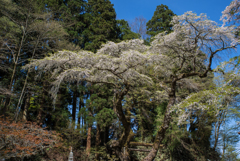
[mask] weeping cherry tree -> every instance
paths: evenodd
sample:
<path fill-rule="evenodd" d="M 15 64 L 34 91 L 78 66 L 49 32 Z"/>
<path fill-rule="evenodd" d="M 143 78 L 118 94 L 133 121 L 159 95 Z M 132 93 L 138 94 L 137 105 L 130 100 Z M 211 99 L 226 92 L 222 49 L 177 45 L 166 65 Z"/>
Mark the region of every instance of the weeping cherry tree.
<path fill-rule="evenodd" d="M 95 84 L 107 84 L 111 86 L 113 90 L 113 107 L 114 111 L 124 128 L 121 137 L 116 141 L 112 141 L 112 147 L 120 159 L 130 160 L 130 156 L 128 148 L 131 140 L 134 134 L 131 128 L 131 123 L 130 119 L 131 113 L 129 109 L 124 109 L 122 103 L 127 94 L 134 89 L 154 85 L 153 79 L 157 80 L 157 84 L 161 89 L 153 94 L 160 98 L 167 97 L 168 103 L 162 124 L 158 130 L 152 147 L 150 151 L 143 160 L 146 161 L 152 161 L 156 156 L 171 121 L 171 114 L 176 111 L 176 105 L 185 100 L 176 99 L 176 90 L 179 82 L 187 84 L 192 88 L 196 88 L 189 78 L 196 77 L 204 78 L 211 70 L 212 62 L 214 57 L 222 55 L 224 51 L 228 51 L 235 48 L 238 42 L 235 37 L 233 27 L 221 27 L 215 22 L 208 19 L 206 15 L 202 14 L 198 16 L 191 12 L 187 12 L 180 16 L 175 16 L 172 21 L 173 28 L 173 32 L 169 34 L 161 33 L 155 36 L 155 40 L 151 44 L 151 46 L 145 46 L 142 40 L 137 39 L 118 43 L 108 42 L 95 54 L 91 52 L 82 50 L 77 52 L 69 51 L 60 51 L 41 60 L 35 60 L 31 63 L 25 66 L 25 69 L 37 70 L 39 75 L 44 72 L 50 72 L 55 81 L 53 82 L 51 92 L 54 99 L 56 97 L 59 87 L 62 82 L 86 81 Z M 154 71 L 154 76 L 149 76 L 149 67 Z M 125 157 L 123 153 L 123 147 L 126 147 Z M 141 92 L 148 92 L 145 87 Z"/>

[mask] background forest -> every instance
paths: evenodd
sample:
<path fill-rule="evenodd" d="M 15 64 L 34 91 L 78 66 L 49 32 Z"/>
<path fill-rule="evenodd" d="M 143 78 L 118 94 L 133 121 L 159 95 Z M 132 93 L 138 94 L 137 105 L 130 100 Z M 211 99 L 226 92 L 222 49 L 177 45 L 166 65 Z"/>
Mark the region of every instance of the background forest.
<path fill-rule="evenodd" d="M 237 161 L 240 150 L 238 146 L 240 130 L 239 126 L 240 60 L 239 56 L 233 57 L 228 62 L 221 61 L 225 56 L 235 52 L 239 42 L 239 26 L 240 0 L 234 0 L 222 13 L 222 24 L 209 20 L 205 14 L 197 15 L 191 11 L 178 16 L 166 6 L 162 4 L 156 7 L 151 20 L 147 21 L 144 17 L 136 17 L 133 21 L 118 20 L 113 6 L 109 0 L 0 0 L 0 159 L 12 161 L 18 160 L 51 161 L 55 160 L 60 161 L 67 160 L 72 146 L 75 161 L 91 160 L 152 161 L 208 161 Z M 213 69 L 212 65 L 215 60 L 220 61 L 219 66 Z"/>

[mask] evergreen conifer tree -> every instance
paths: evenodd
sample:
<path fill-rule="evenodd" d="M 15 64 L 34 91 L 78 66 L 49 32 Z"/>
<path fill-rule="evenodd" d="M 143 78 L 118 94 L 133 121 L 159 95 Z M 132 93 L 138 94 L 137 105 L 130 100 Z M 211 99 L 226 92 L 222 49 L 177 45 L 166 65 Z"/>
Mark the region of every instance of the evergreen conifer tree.
<path fill-rule="evenodd" d="M 166 31 L 168 33 L 170 33 L 172 28 L 172 25 L 170 23 L 172 19 L 173 15 L 174 17 L 175 15 L 172 10 L 169 9 L 168 6 L 161 4 L 162 5 L 158 5 L 151 20 L 148 21 L 146 25 L 147 25 L 147 34 L 153 36 L 157 35 L 159 33 Z"/>
<path fill-rule="evenodd" d="M 141 35 L 132 31 L 131 32 L 131 28 L 128 23 L 128 22 L 123 19 L 119 20 L 117 20 L 117 38 L 120 40 L 127 40 L 136 39 L 140 38 Z"/>
<path fill-rule="evenodd" d="M 89 0 L 88 3 L 88 11 L 89 15 L 88 20 L 90 25 L 88 29 L 85 30 L 83 34 L 87 37 L 88 41 L 85 45 L 85 49 L 91 51 L 96 52 L 96 50 L 100 48 L 102 44 L 108 41 L 116 41 L 117 36 L 116 29 L 117 26 L 116 21 L 116 13 L 114 7 L 113 9 L 113 4 L 108 0 Z"/>
<path fill-rule="evenodd" d="M 85 23 L 84 19 L 86 8 L 86 1 L 84 0 L 63 0 L 65 1 L 59 0 L 45 0 L 44 3 L 47 7 L 53 14 L 53 16 L 55 20 L 63 22 L 62 24 L 65 30 L 67 31 L 68 35 L 67 37 L 68 41 L 73 43 L 78 46 L 82 48 L 84 47 L 84 41 L 85 41 L 84 37 L 82 33 L 87 26 Z"/>

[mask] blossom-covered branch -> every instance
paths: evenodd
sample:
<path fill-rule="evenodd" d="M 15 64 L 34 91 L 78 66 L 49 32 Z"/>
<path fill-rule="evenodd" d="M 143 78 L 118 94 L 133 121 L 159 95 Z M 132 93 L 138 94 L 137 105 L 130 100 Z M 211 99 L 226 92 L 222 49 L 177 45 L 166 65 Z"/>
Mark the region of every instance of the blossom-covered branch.
<path fill-rule="evenodd" d="M 230 4 L 230 5 L 226 7 L 224 11 L 222 12 L 222 16 L 220 20 L 222 20 L 224 24 L 223 25 L 227 24 L 225 23 L 233 22 L 233 24 L 238 23 L 240 22 L 239 19 L 240 21 L 240 1 L 238 0 L 233 0 Z"/>

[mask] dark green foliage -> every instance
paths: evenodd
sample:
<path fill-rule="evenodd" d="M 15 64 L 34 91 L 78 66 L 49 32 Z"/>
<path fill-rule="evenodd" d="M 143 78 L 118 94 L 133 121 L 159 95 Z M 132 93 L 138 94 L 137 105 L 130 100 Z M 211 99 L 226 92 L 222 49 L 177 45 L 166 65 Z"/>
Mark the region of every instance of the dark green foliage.
<path fill-rule="evenodd" d="M 169 129 L 168 136 L 165 143 L 166 143 L 170 154 L 172 159 L 175 160 L 183 161 L 202 160 L 220 160 L 219 154 L 212 148 L 210 142 L 210 138 L 212 129 L 211 124 L 213 123 L 205 118 L 209 118 L 204 114 L 200 116 L 192 116 L 190 125 L 186 126 L 178 127 L 176 125 L 172 125 L 172 127 L 170 131 Z M 192 120 L 197 120 L 195 121 Z"/>
<path fill-rule="evenodd" d="M 131 30 L 126 20 L 116 20 L 116 14 L 112 4 L 109 0 L 91 0 L 87 2 L 84 0 L 68 0 L 64 1 L 58 0 L 45 0 L 43 4 L 47 5 L 47 9 L 51 11 L 53 14 L 54 19 L 61 22 L 68 34 L 67 38 L 69 42 L 71 42 L 80 47 L 84 49 L 96 52 L 97 48 L 98 50 L 102 44 L 108 41 L 112 41 L 117 42 L 124 40 L 134 39 L 139 38 L 139 35 L 131 31 Z"/>
<path fill-rule="evenodd" d="M 67 38 L 69 42 L 71 42 L 80 47 L 83 48 L 84 46 L 85 39 L 82 33 L 87 26 L 84 20 L 84 14 L 86 11 L 85 6 L 86 8 L 86 1 L 84 0 L 63 0 L 65 1 L 59 0 L 45 0 L 44 2 L 47 7 L 47 9 L 51 11 L 53 14 L 54 19 L 61 22 L 68 34 Z"/>
<path fill-rule="evenodd" d="M 85 49 L 91 51 L 96 52 L 96 50 L 100 48 L 102 44 L 108 41 L 116 41 L 117 37 L 116 28 L 117 28 L 116 17 L 116 13 L 114 7 L 113 9 L 113 4 L 108 0 L 89 0 L 88 3 L 87 11 L 88 15 L 86 15 L 89 26 L 84 32 L 84 36 L 86 36 L 88 40 L 85 44 Z"/>
<path fill-rule="evenodd" d="M 140 34 L 138 34 L 134 32 L 132 32 L 130 27 L 127 21 L 126 21 L 122 19 L 121 20 L 117 20 L 117 35 L 118 39 L 123 40 L 128 40 L 140 38 Z"/>
<path fill-rule="evenodd" d="M 91 119 L 88 115 L 87 120 L 88 118 L 90 122 L 93 122 L 93 119 L 97 121 L 100 125 L 103 128 L 108 126 L 111 124 L 112 120 L 116 118 L 116 117 L 112 109 L 112 95 L 111 91 L 109 87 L 105 85 L 102 86 L 98 85 L 94 85 L 90 87 L 88 87 L 88 91 L 91 93 L 90 98 L 86 100 L 86 109 L 84 110 L 82 110 L 82 112 L 86 110 L 87 108 L 87 110 L 92 112 L 94 117 L 91 117 Z"/>
<path fill-rule="evenodd" d="M 147 25 L 147 34 L 152 36 L 152 37 L 158 34 L 158 33 L 165 32 L 170 33 L 171 31 L 172 25 L 170 23 L 172 19 L 173 15 L 174 17 L 175 15 L 172 10 L 169 9 L 168 6 L 162 4 L 158 6 L 157 7 L 151 20 L 148 21 L 146 25 Z"/>
<path fill-rule="evenodd" d="M 103 109 L 99 111 L 96 117 L 96 119 L 101 128 L 104 128 L 110 126 L 113 121 L 113 119 L 116 119 L 116 116 L 113 110 L 108 108 L 103 108 Z"/>

